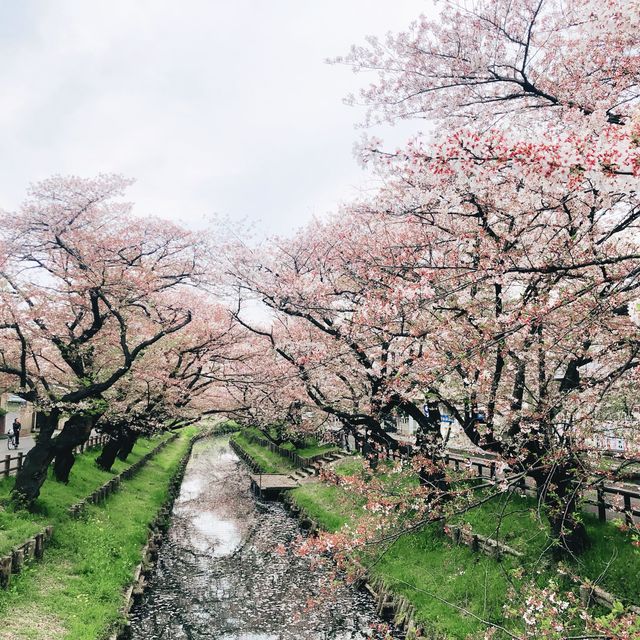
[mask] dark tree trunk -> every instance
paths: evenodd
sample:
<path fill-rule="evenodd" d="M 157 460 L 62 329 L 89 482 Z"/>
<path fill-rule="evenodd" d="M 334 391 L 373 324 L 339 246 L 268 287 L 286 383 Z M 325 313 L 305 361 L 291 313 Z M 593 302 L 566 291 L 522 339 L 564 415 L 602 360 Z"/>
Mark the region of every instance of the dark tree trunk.
<path fill-rule="evenodd" d="M 430 501 L 444 500 L 448 498 L 450 488 L 446 473 L 446 466 L 443 459 L 444 449 L 444 443 L 441 430 L 441 413 L 437 402 L 428 402 L 427 407 L 428 411 L 424 415 L 416 405 L 406 405 L 405 410 L 415 419 L 419 426 L 416 436 L 416 445 L 420 454 L 428 461 L 421 468 L 418 475 L 421 486 L 428 488 L 431 493 Z"/>
<path fill-rule="evenodd" d="M 569 555 L 578 555 L 584 552 L 590 545 L 586 529 L 578 514 L 579 500 L 582 494 L 580 481 L 581 463 L 576 459 L 575 450 L 570 440 L 565 440 L 569 447 L 560 463 L 553 466 L 544 480 L 545 484 L 541 492 L 542 499 L 547 509 L 551 532 L 555 543 L 553 553 L 557 560 Z M 581 382 L 580 368 L 592 362 L 592 357 L 575 357 L 569 364 L 560 385 L 560 392 L 566 392 L 580 388 Z M 555 432 L 548 424 L 545 432 L 548 434 L 546 452 L 550 452 L 554 444 L 550 434 Z M 560 406 L 554 408 L 551 414 L 551 425 L 556 420 L 561 410 Z M 590 340 L 585 340 L 582 346 L 585 352 L 591 347 Z M 538 488 L 541 483 L 537 480 Z"/>
<path fill-rule="evenodd" d="M 65 484 L 68 484 L 71 470 L 75 462 L 75 454 L 72 449 L 64 449 L 64 450 L 56 454 L 53 466 L 54 479 Z"/>
<path fill-rule="evenodd" d="M 96 461 L 97 466 L 105 471 L 110 471 L 122 446 L 122 433 L 120 429 L 116 432 L 112 433 L 110 439 L 105 443 L 101 452 Z"/>
<path fill-rule="evenodd" d="M 569 461 L 564 464 L 556 466 L 546 475 L 537 474 L 534 478 L 537 484 L 539 498 L 545 506 L 550 525 L 550 533 L 554 542 L 553 554 L 556 559 L 561 559 L 567 556 L 580 554 L 590 547 L 590 543 L 586 529 L 579 516 L 579 501 L 581 497 L 581 492 L 576 477 L 576 466 Z"/>
<path fill-rule="evenodd" d="M 118 452 L 117 456 L 120 460 L 125 461 L 132 450 L 138 438 L 138 433 L 130 429 L 125 428 L 125 432 L 123 437 L 121 446 Z"/>
<path fill-rule="evenodd" d="M 55 441 L 52 437 L 58 423 L 60 415 L 59 410 L 53 410 L 47 415 L 43 415 L 40 424 L 40 431 L 35 445 L 27 454 L 23 461 L 23 466 L 17 475 L 12 494 L 13 501 L 19 504 L 30 506 L 39 495 L 41 487 L 46 479 L 48 468 L 55 456 Z"/>
<path fill-rule="evenodd" d="M 89 417 L 81 415 L 74 415 L 67 420 L 60 435 L 55 438 L 55 460 L 53 469 L 55 479 L 61 482 L 68 483 L 70 472 L 75 462 L 74 448 L 84 443 L 89 439 L 95 420 Z"/>

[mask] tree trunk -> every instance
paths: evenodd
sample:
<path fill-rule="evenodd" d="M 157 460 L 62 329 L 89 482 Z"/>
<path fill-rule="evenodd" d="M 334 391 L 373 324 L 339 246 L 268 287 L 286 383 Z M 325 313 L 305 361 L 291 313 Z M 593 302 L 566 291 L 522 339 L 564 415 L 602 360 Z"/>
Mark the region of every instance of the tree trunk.
<path fill-rule="evenodd" d="M 431 492 L 430 501 L 443 500 L 448 500 L 450 488 L 446 472 L 446 466 L 443 459 L 444 449 L 444 443 L 441 430 L 441 415 L 438 402 L 430 402 L 426 405 L 428 410 L 426 414 L 414 405 L 406 404 L 404 408 L 418 423 L 419 427 L 416 434 L 416 445 L 420 454 L 428 461 L 421 468 L 418 475 L 421 486 L 428 488 Z"/>
<path fill-rule="evenodd" d="M 44 415 L 40 424 L 40 430 L 35 446 L 29 451 L 24 459 L 22 469 L 18 472 L 12 493 L 12 499 L 15 503 L 25 506 L 30 506 L 39 495 L 41 487 L 46 479 L 48 468 L 55 456 L 55 440 L 52 436 L 57 426 L 60 416 L 60 411 L 54 408 L 48 415 Z"/>
<path fill-rule="evenodd" d="M 89 439 L 95 420 L 84 415 L 73 415 L 68 419 L 59 436 L 55 438 L 55 450 L 54 475 L 55 479 L 61 482 L 68 483 L 70 472 L 75 462 L 74 448 L 84 443 Z"/>
<path fill-rule="evenodd" d="M 75 462 L 75 454 L 72 449 L 67 448 L 62 451 L 57 453 L 53 465 L 53 473 L 56 480 L 68 485 L 70 472 Z"/>
<path fill-rule="evenodd" d="M 553 555 L 558 560 L 570 555 L 578 555 L 584 552 L 590 545 L 586 529 L 579 516 L 579 501 L 581 494 L 576 477 L 576 465 L 568 462 L 552 469 L 547 475 L 535 477 L 538 487 L 538 493 L 545 506 L 550 525 L 550 533 L 554 542 Z"/>
<path fill-rule="evenodd" d="M 111 434 L 109 440 L 104 445 L 100 455 L 96 460 L 97 466 L 105 471 L 110 471 L 123 444 L 122 434 L 122 430 L 119 429 Z"/>
<path fill-rule="evenodd" d="M 138 433 L 125 427 L 125 431 L 121 446 L 117 455 L 120 460 L 125 461 L 132 450 L 138 438 Z"/>

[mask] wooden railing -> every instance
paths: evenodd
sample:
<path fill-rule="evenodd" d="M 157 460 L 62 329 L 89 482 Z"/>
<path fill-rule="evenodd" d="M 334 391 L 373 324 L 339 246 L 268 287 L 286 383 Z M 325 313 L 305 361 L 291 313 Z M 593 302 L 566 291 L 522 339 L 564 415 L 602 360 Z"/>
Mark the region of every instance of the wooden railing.
<path fill-rule="evenodd" d="M 600 521 L 619 519 L 622 515 L 628 525 L 640 523 L 640 487 L 626 487 L 607 483 L 601 480 L 596 482 L 586 491 L 583 502 L 586 511 L 597 514 Z M 481 478 L 496 479 L 496 458 L 487 453 L 466 453 L 461 450 L 447 451 L 444 457 L 445 464 L 452 467 L 459 472 L 462 466 L 475 472 L 476 477 Z M 383 455 L 389 459 L 407 460 L 411 457 L 407 452 L 398 450 L 384 450 Z M 519 487 L 531 495 L 536 495 L 535 484 L 531 478 L 522 478 L 519 483 Z M 356 442 L 356 450 L 362 452 L 363 440 Z M 620 496 L 616 498 L 610 499 L 610 496 Z"/>
<path fill-rule="evenodd" d="M 627 524 L 640 523 L 640 489 L 605 483 L 603 479 L 595 482 L 592 488 L 588 489 L 585 494 L 584 504 L 588 506 L 586 510 L 597 514 L 600 521 L 605 521 L 618 518 L 623 515 Z M 463 465 L 475 471 L 477 477 L 482 478 L 496 479 L 496 461 L 487 457 L 479 458 L 473 454 L 466 456 L 447 452 L 444 459 L 446 464 L 459 471 Z M 520 487 L 527 492 L 535 494 L 535 486 L 530 478 L 523 478 L 520 482 Z M 618 500 L 609 500 L 608 496 L 619 496 Z"/>
<path fill-rule="evenodd" d="M 74 453 L 79 454 L 83 453 L 87 451 L 103 445 L 108 441 L 110 436 L 105 434 L 91 436 L 85 443 L 83 443 L 74 448 Z"/>
<path fill-rule="evenodd" d="M 4 463 L 0 472 L 0 476 L 7 477 L 11 475 L 16 475 L 23 465 L 24 459 L 27 455 L 23 452 L 18 452 L 16 455 L 6 454 L 4 458 Z M 103 434 L 92 436 L 84 443 L 74 448 L 74 453 L 79 454 L 103 445 L 107 442 L 109 436 Z"/>
<path fill-rule="evenodd" d="M 246 437 L 251 441 L 281 456 L 289 458 L 297 468 L 303 468 L 311 466 L 326 456 L 330 452 L 321 453 L 308 457 L 303 457 L 299 455 L 294 451 L 279 446 L 265 438 L 260 437 L 252 433 L 245 433 Z"/>
<path fill-rule="evenodd" d="M 5 455 L 3 468 L 2 473 L 5 478 L 11 475 L 15 475 L 21 469 L 23 465 L 24 453 L 20 451 L 15 457 L 10 454 Z M 15 466 L 12 464 L 15 463 Z"/>

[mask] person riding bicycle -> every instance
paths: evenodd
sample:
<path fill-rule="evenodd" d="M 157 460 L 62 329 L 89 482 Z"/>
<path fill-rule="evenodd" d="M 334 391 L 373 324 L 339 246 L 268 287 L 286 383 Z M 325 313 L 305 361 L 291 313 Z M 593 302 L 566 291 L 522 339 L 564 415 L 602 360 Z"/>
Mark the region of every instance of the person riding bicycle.
<path fill-rule="evenodd" d="M 19 437 L 21 428 L 21 424 L 18 418 L 15 418 L 14 423 L 13 421 L 12 428 L 16 446 L 16 449 L 19 445 Z"/>

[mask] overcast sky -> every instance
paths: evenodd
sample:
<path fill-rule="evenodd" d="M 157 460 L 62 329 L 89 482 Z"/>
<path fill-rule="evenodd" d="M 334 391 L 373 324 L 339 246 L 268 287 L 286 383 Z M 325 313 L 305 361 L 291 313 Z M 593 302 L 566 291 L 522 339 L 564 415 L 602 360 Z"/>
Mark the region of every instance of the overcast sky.
<path fill-rule="evenodd" d="M 260 222 L 264 233 L 287 234 L 315 214 L 321 214 L 357 193 L 367 179 L 351 151 L 361 133 L 354 128 L 363 112 L 341 103 L 344 96 L 369 79 L 323 60 L 347 52 L 351 43 L 361 43 L 366 35 L 401 30 L 421 13 L 430 12 L 430 0 L 141 0 L 5 0 L 0 3 L 0 129 L 4 161 L 0 175 L 0 207 L 14 210 L 22 199 L 28 183 L 56 173 L 90 176 L 100 172 L 119 172 L 138 180 L 129 193 L 139 211 L 168 217 L 199 227 L 211 213 Z M 404 138 L 410 129 L 384 131 L 388 140 Z"/>

